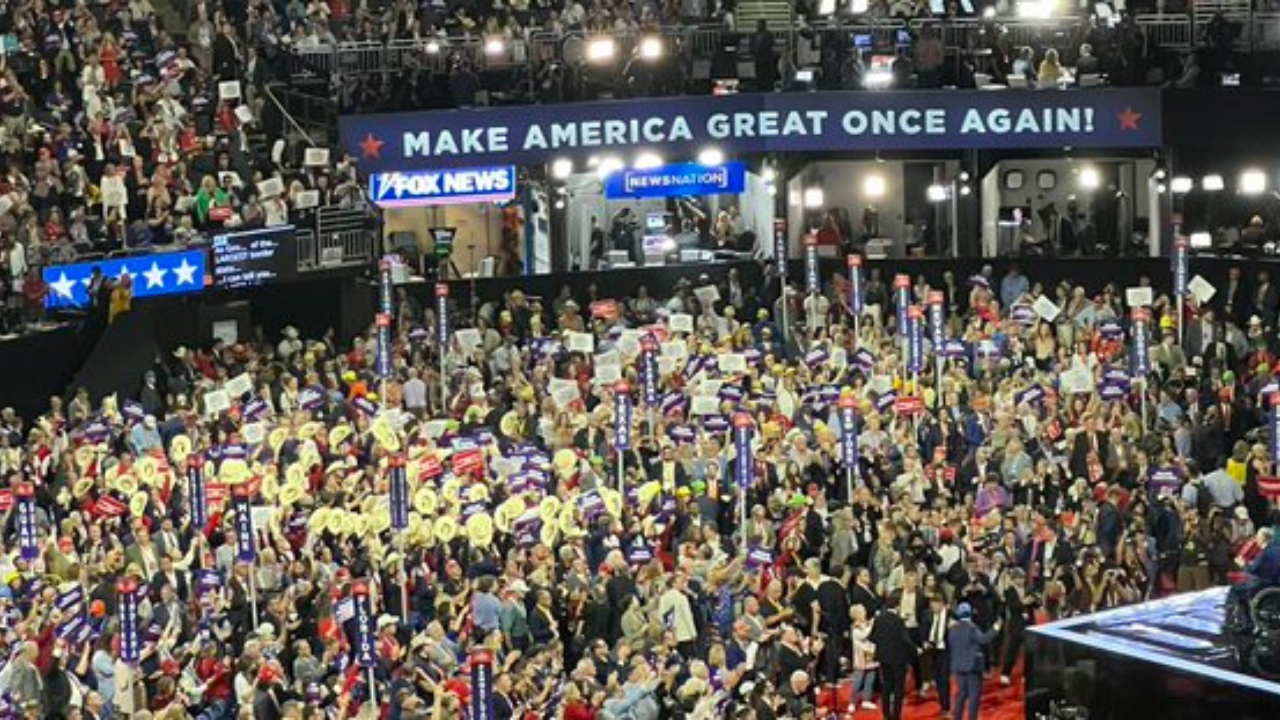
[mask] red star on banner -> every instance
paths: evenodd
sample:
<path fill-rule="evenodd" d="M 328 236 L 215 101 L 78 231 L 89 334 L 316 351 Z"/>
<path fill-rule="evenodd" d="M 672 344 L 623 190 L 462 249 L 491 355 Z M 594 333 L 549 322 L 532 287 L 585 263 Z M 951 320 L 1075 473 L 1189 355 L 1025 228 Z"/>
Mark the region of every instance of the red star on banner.
<path fill-rule="evenodd" d="M 1120 123 L 1120 129 L 1126 131 L 1131 130 L 1135 131 L 1139 129 L 1139 124 L 1142 114 L 1133 111 L 1130 107 L 1126 107 L 1123 112 L 1118 114 L 1118 118 Z"/>
<path fill-rule="evenodd" d="M 369 132 L 359 144 L 362 154 L 365 159 L 374 158 L 379 158 L 381 149 L 385 142 L 376 138 Z"/>

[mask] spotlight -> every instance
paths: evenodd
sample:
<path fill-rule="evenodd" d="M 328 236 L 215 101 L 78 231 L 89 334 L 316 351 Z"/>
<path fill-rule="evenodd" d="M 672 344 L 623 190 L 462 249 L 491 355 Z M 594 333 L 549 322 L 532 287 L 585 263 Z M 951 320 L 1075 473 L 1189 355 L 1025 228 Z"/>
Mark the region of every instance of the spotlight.
<path fill-rule="evenodd" d="M 1218 174 L 1205 175 L 1202 181 L 1202 186 L 1204 190 L 1212 192 L 1221 191 L 1226 187 L 1222 176 Z"/>
<path fill-rule="evenodd" d="M 643 152 L 637 156 L 634 166 L 637 169 L 651 169 L 660 167 L 664 164 L 662 157 L 653 152 Z"/>
<path fill-rule="evenodd" d="M 1170 187 L 1173 193 L 1178 194 L 1184 194 L 1190 192 L 1194 187 L 1194 180 L 1186 176 L 1175 176 L 1170 182 Z"/>
<path fill-rule="evenodd" d="M 970 195 L 972 191 L 970 185 L 963 185 L 960 189 L 960 196 L 966 196 Z"/>
<path fill-rule="evenodd" d="M 1250 169 L 1245 171 L 1241 174 L 1239 188 L 1241 193 L 1249 195 L 1256 195 L 1264 193 L 1267 188 L 1267 176 L 1262 171 L 1254 169 Z"/>
<path fill-rule="evenodd" d="M 1166 176 L 1166 172 L 1162 167 L 1154 172 L 1154 178 L 1159 181 L 1165 180 Z"/>
<path fill-rule="evenodd" d="M 425 52 L 430 55 L 434 55 L 440 53 L 440 45 L 438 41 L 433 40 L 426 42 L 425 48 Z"/>
<path fill-rule="evenodd" d="M 642 59 L 649 60 L 655 60 L 661 58 L 664 53 L 663 43 L 660 37 L 654 36 L 647 36 L 641 39 L 639 46 L 639 54 Z"/>
<path fill-rule="evenodd" d="M 763 168 L 762 175 L 763 179 L 767 182 L 774 182 L 776 178 L 776 169 L 772 166 L 766 166 Z"/>
<path fill-rule="evenodd" d="M 812 187 L 804 189 L 803 200 L 804 207 L 810 209 L 817 209 L 822 207 L 825 203 L 825 198 L 823 189 L 819 187 Z"/>
<path fill-rule="evenodd" d="M 971 178 L 970 174 L 966 171 L 962 171 L 959 175 L 959 180 L 962 182 L 966 182 Z"/>
<path fill-rule="evenodd" d="M 927 197 L 930 202 L 941 202 L 946 200 L 948 195 L 946 186 L 938 184 L 932 184 L 927 189 Z"/>
<path fill-rule="evenodd" d="M 600 160 L 596 168 L 597 176 L 602 179 L 607 177 L 615 172 L 622 170 L 624 166 L 622 160 L 614 156 L 610 156 Z"/>
<path fill-rule="evenodd" d="M 724 161 L 724 153 L 717 148 L 709 147 L 701 151 L 698 156 L 698 163 L 705 166 L 713 166 L 722 164 Z"/>
<path fill-rule="evenodd" d="M 573 169 L 573 162 L 568 158 L 560 158 L 553 161 L 551 168 L 551 173 L 553 178 L 559 180 L 567 179 L 572 173 Z"/>
<path fill-rule="evenodd" d="M 1162 182 L 1157 185 L 1157 192 L 1162 195 L 1168 192 L 1168 186 Z"/>
<path fill-rule="evenodd" d="M 1102 182 L 1098 170 L 1093 167 L 1085 167 L 1080 170 L 1078 178 L 1078 182 L 1081 188 L 1089 190 L 1098 188 Z"/>
<path fill-rule="evenodd" d="M 880 198 L 884 196 L 886 192 L 886 182 L 883 175 L 873 174 L 865 177 L 863 189 L 864 194 L 871 198 Z"/>
<path fill-rule="evenodd" d="M 777 195 L 777 187 L 771 184 L 767 186 L 768 194 L 772 197 Z"/>
<path fill-rule="evenodd" d="M 1191 248 L 1204 249 L 1212 247 L 1212 235 L 1208 232 L 1201 231 L 1192 233 L 1189 237 Z"/>
<path fill-rule="evenodd" d="M 604 37 L 591 39 L 587 45 L 586 52 L 586 56 L 589 61 L 596 62 L 605 62 L 613 59 L 616 52 L 616 43 L 612 38 Z"/>
<path fill-rule="evenodd" d="M 995 6 L 988 6 L 983 9 L 982 14 L 983 19 L 995 19 L 997 12 Z"/>
<path fill-rule="evenodd" d="M 564 199 L 558 199 L 554 204 L 555 209 L 559 210 L 563 210 L 566 205 Z"/>
<path fill-rule="evenodd" d="M 499 37 L 491 37 L 484 42 L 484 51 L 487 56 L 499 55 L 505 52 L 506 46 L 503 39 Z"/>

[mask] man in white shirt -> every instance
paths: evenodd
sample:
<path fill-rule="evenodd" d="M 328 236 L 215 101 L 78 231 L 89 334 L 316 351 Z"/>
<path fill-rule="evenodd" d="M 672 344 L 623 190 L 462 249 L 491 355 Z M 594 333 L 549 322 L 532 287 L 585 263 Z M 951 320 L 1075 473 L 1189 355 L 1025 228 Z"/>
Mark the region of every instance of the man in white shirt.
<path fill-rule="evenodd" d="M 670 579 L 668 588 L 659 598 L 659 614 L 664 626 L 670 628 L 674 634 L 681 654 L 687 659 L 695 657 L 697 629 L 692 608 L 687 594 L 688 578 L 684 571 L 679 571 Z"/>
<path fill-rule="evenodd" d="M 420 371 L 416 368 L 410 368 L 408 372 L 409 378 L 404 384 L 402 392 L 405 409 L 417 417 L 422 417 L 426 414 L 427 402 L 427 386 L 420 376 Z"/>

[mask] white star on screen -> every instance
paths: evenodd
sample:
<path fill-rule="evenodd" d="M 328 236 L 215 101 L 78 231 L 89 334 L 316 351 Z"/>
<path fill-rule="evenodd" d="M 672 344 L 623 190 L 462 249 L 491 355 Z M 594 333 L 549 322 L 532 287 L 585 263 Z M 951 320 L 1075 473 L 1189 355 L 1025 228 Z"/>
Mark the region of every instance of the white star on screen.
<path fill-rule="evenodd" d="M 68 278 L 65 272 L 60 272 L 57 280 L 49 284 L 51 289 L 58 295 L 69 299 L 73 299 L 73 292 L 75 285 L 75 281 Z"/>
<path fill-rule="evenodd" d="M 153 261 L 151 268 L 142 274 L 146 279 L 148 289 L 155 288 L 162 288 L 164 285 L 164 277 L 169 271 L 158 267 L 158 263 Z"/>
<path fill-rule="evenodd" d="M 197 267 L 189 264 L 185 256 L 179 266 L 173 269 L 176 276 L 176 285 L 191 284 L 195 284 L 195 279 L 194 275 Z"/>

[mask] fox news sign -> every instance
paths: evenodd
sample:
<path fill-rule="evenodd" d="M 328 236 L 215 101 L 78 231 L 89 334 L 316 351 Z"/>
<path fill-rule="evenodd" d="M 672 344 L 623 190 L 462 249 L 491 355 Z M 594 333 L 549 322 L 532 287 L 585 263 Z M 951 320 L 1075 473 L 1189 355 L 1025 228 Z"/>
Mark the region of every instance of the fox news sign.
<path fill-rule="evenodd" d="M 489 163 L 547 163 L 561 157 L 582 157 L 604 152 L 649 151 L 687 157 L 710 145 L 729 153 L 900 150 L 1151 148 L 1162 146 L 1160 90 L 1147 88 L 1073 90 L 1069 92 L 994 92 L 951 90 L 899 92 L 834 92 L 750 94 L 686 97 L 347 116 L 340 118 L 341 143 L 366 174 Z"/>
<path fill-rule="evenodd" d="M 424 171 L 394 171 L 373 174 L 370 184 L 370 198 L 378 207 L 387 208 L 485 202 L 498 202 L 513 199 L 516 188 L 516 170 L 514 166 L 465 168 Z"/>
<path fill-rule="evenodd" d="M 732 162 L 721 165 L 678 164 L 648 169 L 622 170 L 609 175 L 605 184 L 605 194 L 607 198 L 641 198 L 682 197 L 727 194 L 741 194 L 745 186 L 745 167 L 742 163 Z"/>

